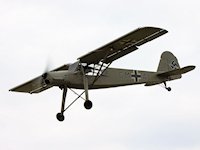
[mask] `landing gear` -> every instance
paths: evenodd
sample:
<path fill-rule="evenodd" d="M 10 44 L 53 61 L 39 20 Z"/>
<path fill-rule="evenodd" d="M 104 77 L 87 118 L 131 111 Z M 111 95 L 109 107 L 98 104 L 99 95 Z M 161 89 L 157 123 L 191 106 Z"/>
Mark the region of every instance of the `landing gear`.
<path fill-rule="evenodd" d="M 84 103 L 85 110 L 86 109 L 91 109 L 93 104 L 92 103 L 90 100 L 86 100 Z"/>
<path fill-rule="evenodd" d="M 166 82 L 164 82 L 165 88 L 166 90 L 170 92 L 171 91 L 171 87 L 167 87 Z"/>
<path fill-rule="evenodd" d="M 85 109 L 89 110 L 90 109 L 91 109 L 93 105 L 91 101 L 83 98 L 80 96 L 86 92 L 87 91 L 84 91 L 80 94 L 77 93 L 70 88 L 69 89 L 75 93 L 75 94 L 79 96 L 73 101 L 65 108 L 65 102 L 67 91 L 67 87 L 62 88 L 64 87 L 60 88 L 63 89 L 62 104 L 61 108 L 61 112 L 59 112 L 56 116 L 57 120 L 62 122 L 63 120 L 64 122 L 65 116 L 64 118 L 64 113 L 68 108 L 72 106 L 72 104 L 80 98 L 81 98 L 85 101 L 84 104 Z M 89 96 L 85 97 L 88 98 L 88 97 Z"/>
<path fill-rule="evenodd" d="M 88 79 L 86 75 L 85 74 L 83 66 L 81 66 L 81 70 L 83 75 L 83 80 L 84 92 L 83 92 L 80 94 L 78 94 L 71 89 L 69 88 L 71 90 L 76 94 L 79 96 L 65 108 L 65 101 L 67 93 L 67 88 L 68 90 L 67 86 L 60 86 L 60 89 L 64 90 L 63 91 L 62 99 L 61 112 L 59 112 L 56 116 L 57 120 L 60 121 L 64 121 L 65 117 L 64 118 L 64 113 L 77 99 L 81 97 L 81 98 L 85 100 L 84 105 L 85 109 L 91 109 L 93 105 L 91 101 L 89 100 L 88 91 Z M 85 99 L 80 96 L 84 93 L 85 93 Z"/>

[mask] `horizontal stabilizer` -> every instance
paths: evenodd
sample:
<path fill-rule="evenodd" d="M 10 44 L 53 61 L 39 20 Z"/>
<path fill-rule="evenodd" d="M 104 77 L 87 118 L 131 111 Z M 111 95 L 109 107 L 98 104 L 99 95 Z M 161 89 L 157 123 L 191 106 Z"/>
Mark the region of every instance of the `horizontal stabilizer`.
<path fill-rule="evenodd" d="M 187 66 L 179 69 L 177 69 L 170 71 L 169 71 L 162 73 L 161 73 L 156 76 L 163 77 L 167 77 L 176 75 L 180 75 L 188 72 L 196 68 L 194 67 L 196 66 Z"/>

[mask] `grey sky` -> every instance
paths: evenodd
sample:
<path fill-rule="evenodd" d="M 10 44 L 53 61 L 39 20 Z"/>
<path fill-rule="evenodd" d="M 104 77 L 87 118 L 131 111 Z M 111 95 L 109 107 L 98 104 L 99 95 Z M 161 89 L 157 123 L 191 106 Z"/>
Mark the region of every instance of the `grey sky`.
<path fill-rule="evenodd" d="M 98 1 L 86 0 L 82 1 L 62 0 L 55 1 L 43 0 L 38 1 L 12 0 L 0 0 L 0 62 L 1 66 L 0 91 L 0 149 L 11 150 L 36 150 L 50 150 L 61 149 L 86 150 L 90 149 L 100 150 L 104 149 L 127 150 L 169 150 L 200 150 L 200 118 L 199 67 L 200 62 L 199 58 L 200 12 L 200 2 L 196 0 L 185 1 L 177 0 L 172 1 L 162 0 L 145 1 L 119 0 L 104 0 Z M 137 51 L 113 63 L 112 67 L 147 70 L 156 70 L 162 52 L 166 50 L 172 51 L 178 58 L 181 66 L 196 64 L 197 68 L 192 72 L 184 75 L 182 79 L 168 83 L 172 88 L 172 92 L 168 92 L 159 86 L 147 87 L 141 85 L 101 90 L 90 91 L 89 95 L 95 107 L 88 111 L 84 109 L 82 100 L 77 101 L 65 114 L 66 120 L 61 123 L 56 120 L 56 113 L 60 110 L 62 91 L 57 88 L 53 88 L 37 95 L 33 95 L 7 92 L 9 89 L 43 73 L 46 63 L 50 63 L 50 69 L 68 63 L 72 63 L 79 57 L 139 27 L 152 26 L 168 29 L 169 33 L 143 46 Z M 76 97 L 70 91 L 67 96 L 67 103 Z"/>

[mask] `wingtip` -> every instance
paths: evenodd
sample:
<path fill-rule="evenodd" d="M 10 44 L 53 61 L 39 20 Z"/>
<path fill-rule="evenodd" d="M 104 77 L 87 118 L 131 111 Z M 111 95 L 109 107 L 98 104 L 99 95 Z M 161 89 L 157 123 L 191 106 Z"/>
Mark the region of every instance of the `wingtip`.
<path fill-rule="evenodd" d="M 160 27 L 150 26 L 142 26 L 144 27 L 139 27 L 139 29 L 144 28 L 148 28 L 157 29 L 167 32 L 165 33 L 169 32 L 165 29 Z"/>
<path fill-rule="evenodd" d="M 191 66 L 192 70 L 193 70 L 197 67 L 193 65 Z"/>

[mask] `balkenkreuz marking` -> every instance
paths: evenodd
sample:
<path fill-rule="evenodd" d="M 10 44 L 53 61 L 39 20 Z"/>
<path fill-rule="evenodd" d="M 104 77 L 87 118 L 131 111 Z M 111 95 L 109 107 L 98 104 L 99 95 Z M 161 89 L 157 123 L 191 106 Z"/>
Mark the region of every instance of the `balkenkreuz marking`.
<path fill-rule="evenodd" d="M 131 75 L 131 78 L 135 80 L 137 83 L 141 78 L 141 74 L 136 70 L 135 69 Z"/>

